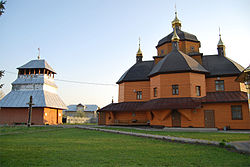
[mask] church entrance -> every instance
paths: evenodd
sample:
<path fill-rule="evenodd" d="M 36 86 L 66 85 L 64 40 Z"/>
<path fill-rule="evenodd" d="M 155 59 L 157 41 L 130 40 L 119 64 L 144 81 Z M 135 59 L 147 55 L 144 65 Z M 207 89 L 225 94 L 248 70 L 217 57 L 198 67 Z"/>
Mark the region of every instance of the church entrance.
<path fill-rule="evenodd" d="M 171 117 L 172 115 L 172 127 L 181 127 L 181 114 L 176 110 L 172 110 Z"/>
<path fill-rule="evenodd" d="M 214 128 L 215 127 L 214 112 L 213 110 L 205 110 L 204 113 L 205 127 L 206 128 Z"/>

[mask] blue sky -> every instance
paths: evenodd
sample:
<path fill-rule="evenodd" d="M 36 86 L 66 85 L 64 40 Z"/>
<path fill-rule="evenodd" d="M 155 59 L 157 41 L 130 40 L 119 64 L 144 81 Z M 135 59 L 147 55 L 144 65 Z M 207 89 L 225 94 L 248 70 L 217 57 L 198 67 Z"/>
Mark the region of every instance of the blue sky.
<path fill-rule="evenodd" d="M 8 0 L 6 4 L 6 12 L 0 18 L 0 69 L 12 72 L 17 72 L 16 68 L 37 57 L 37 47 L 41 48 L 41 58 L 46 60 L 57 73 L 56 79 L 72 80 L 84 82 L 88 82 L 114 84 L 126 70 L 135 63 L 135 58 L 138 47 L 138 38 L 141 37 L 141 48 L 144 56 L 143 60 L 152 60 L 152 56 L 157 54 L 155 47 L 160 39 L 166 36 L 172 31 L 171 22 L 174 18 L 174 7 L 176 3 L 179 18 L 182 22 L 182 30 L 194 34 L 201 42 L 201 46 L 200 50 L 204 55 L 217 54 L 218 32 L 218 28 L 220 25 L 222 35 L 222 39 L 226 47 L 226 53 L 229 58 L 236 61 L 244 67 L 248 66 L 250 62 L 248 50 L 249 46 L 248 42 L 250 38 L 250 1 L 246 0 L 237 1 L 233 0 L 211 0 L 207 1 L 189 0 L 154 0 L 73 0 L 69 1 L 63 0 Z M 80 103 L 87 104 L 96 104 L 102 107 L 110 103 L 113 95 L 115 102 L 117 102 L 118 92 L 118 86 L 103 86 L 67 83 L 59 81 L 55 81 L 59 87 L 58 92 L 67 105 Z M 6 73 L 1 82 L 5 84 L 2 90 L 7 94 L 11 89 L 11 83 L 16 79 L 17 74 Z"/>

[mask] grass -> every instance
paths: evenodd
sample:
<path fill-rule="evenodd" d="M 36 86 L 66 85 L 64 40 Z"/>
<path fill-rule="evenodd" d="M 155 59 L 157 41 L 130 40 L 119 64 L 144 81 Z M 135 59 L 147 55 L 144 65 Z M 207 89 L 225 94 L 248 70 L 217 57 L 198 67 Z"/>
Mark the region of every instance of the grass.
<path fill-rule="evenodd" d="M 125 128 L 107 127 L 95 127 L 98 128 L 105 129 L 118 130 L 122 131 L 131 132 L 142 133 L 159 135 L 168 136 L 181 137 L 185 138 L 200 139 L 212 141 L 217 141 L 219 142 L 224 141 L 228 142 L 235 141 L 243 141 L 250 140 L 250 134 L 233 133 L 229 133 L 211 132 L 177 132 L 161 131 L 157 131 L 141 130 L 130 128 Z"/>
<path fill-rule="evenodd" d="M 4 127 L 0 127 L 0 135 L 7 134 L 23 133 L 30 133 L 42 131 L 58 130 L 60 129 L 57 127 L 42 127 L 32 126 L 28 128 L 26 127 L 28 126 L 2 126 Z"/>
<path fill-rule="evenodd" d="M 113 166 L 169 166 L 225 166 L 249 166 L 250 162 L 250 156 L 241 154 L 234 152 L 230 152 L 225 149 L 217 147 L 175 143 L 170 143 L 159 140 L 141 138 L 137 137 L 94 131 L 72 128 L 60 128 L 57 130 L 54 129 L 50 131 L 42 131 L 50 127 L 36 128 L 31 129 L 34 133 L 28 133 L 27 127 L 23 127 L 18 130 L 14 130 L 4 127 L 0 129 L 10 133 L 4 135 L 0 135 L 0 166 L 6 167 L 11 166 L 19 167 L 26 166 L 58 166 L 62 167 L 87 166 L 104 166 L 108 167 Z M 20 131 L 24 133 L 13 133 Z"/>

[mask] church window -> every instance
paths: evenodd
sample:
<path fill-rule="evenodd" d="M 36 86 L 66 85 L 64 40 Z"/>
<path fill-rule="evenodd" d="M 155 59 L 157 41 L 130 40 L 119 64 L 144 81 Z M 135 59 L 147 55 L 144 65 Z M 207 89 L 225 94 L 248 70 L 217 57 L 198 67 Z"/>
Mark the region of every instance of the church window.
<path fill-rule="evenodd" d="M 197 96 L 201 96 L 201 90 L 200 86 L 196 86 L 196 94 Z"/>
<path fill-rule="evenodd" d="M 242 116 L 242 109 L 241 105 L 232 105 L 231 108 L 232 116 L 232 120 L 242 120 L 243 119 Z"/>
<path fill-rule="evenodd" d="M 178 85 L 172 85 L 172 94 L 174 95 L 178 95 L 179 94 L 179 90 Z"/>
<path fill-rule="evenodd" d="M 161 50 L 161 55 L 165 54 L 164 53 L 164 50 Z"/>
<path fill-rule="evenodd" d="M 154 89 L 153 87 L 154 97 L 157 97 L 157 88 L 155 87 Z"/>
<path fill-rule="evenodd" d="M 136 94 L 136 98 L 137 100 L 141 100 L 142 98 L 142 91 L 137 91 Z"/>
<path fill-rule="evenodd" d="M 224 91 L 224 80 L 217 80 L 215 81 L 216 91 Z"/>
<path fill-rule="evenodd" d="M 194 47 L 192 45 L 191 47 L 191 51 L 194 51 Z"/>

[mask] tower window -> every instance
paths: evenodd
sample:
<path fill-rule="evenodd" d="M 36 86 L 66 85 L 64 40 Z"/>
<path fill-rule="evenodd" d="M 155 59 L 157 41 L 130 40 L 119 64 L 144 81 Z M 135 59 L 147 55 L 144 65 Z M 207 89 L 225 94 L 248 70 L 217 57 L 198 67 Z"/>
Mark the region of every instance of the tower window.
<path fill-rule="evenodd" d="M 215 81 L 216 91 L 224 91 L 224 80 L 217 80 Z"/>
<path fill-rule="evenodd" d="M 178 85 L 172 85 L 172 94 L 174 95 L 178 95 L 179 94 L 179 90 Z"/>
<path fill-rule="evenodd" d="M 232 120 L 242 120 L 243 119 L 242 116 L 242 109 L 241 105 L 232 105 L 231 108 L 232 116 Z"/>
<path fill-rule="evenodd" d="M 157 88 L 155 87 L 154 89 L 153 87 L 154 97 L 157 97 Z"/>
<path fill-rule="evenodd" d="M 161 50 L 161 55 L 165 54 L 164 53 L 164 50 Z"/>
<path fill-rule="evenodd" d="M 197 96 L 201 96 L 201 90 L 200 86 L 196 86 L 196 94 Z"/>
<path fill-rule="evenodd" d="M 142 98 L 142 91 L 137 91 L 136 94 L 136 98 L 137 100 L 141 100 Z"/>
<path fill-rule="evenodd" d="M 192 45 L 191 47 L 191 51 L 194 51 L 194 47 Z"/>

